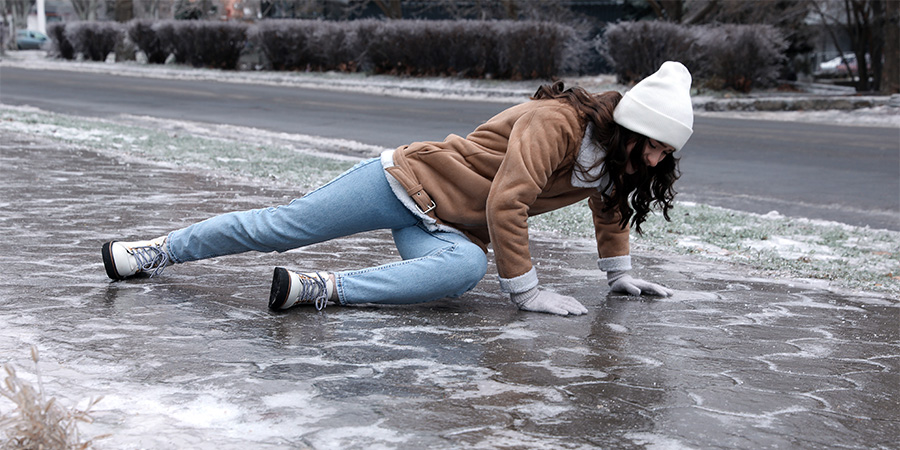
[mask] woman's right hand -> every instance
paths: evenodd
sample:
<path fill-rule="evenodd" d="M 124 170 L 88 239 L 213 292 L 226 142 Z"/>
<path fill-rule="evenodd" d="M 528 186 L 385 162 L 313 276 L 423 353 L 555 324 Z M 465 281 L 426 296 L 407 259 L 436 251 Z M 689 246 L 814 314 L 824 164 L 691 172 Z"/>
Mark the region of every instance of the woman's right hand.
<path fill-rule="evenodd" d="M 629 271 L 611 271 L 607 273 L 608 282 L 611 291 L 626 293 L 633 296 L 648 295 L 652 295 L 664 297 L 668 297 L 673 295 L 674 291 L 658 284 L 635 278 L 628 274 Z"/>

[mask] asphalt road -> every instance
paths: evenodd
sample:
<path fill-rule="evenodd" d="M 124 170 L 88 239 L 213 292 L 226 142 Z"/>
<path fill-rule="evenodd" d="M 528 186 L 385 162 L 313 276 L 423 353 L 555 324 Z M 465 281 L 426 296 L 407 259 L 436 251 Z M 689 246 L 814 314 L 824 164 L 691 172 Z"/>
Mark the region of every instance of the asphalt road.
<path fill-rule="evenodd" d="M 125 114 L 246 126 L 278 131 L 355 140 L 370 144 L 392 147 L 419 140 L 441 140 L 449 133 L 464 134 L 508 105 L 498 103 L 445 100 L 423 100 L 297 88 L 184 80 L 169 80 L 46 70 L 33 70 L 4 67 L 0 73 L 0 102 L 13 105 L 29 105 L 56 112 L 88 116 L 109 117 Z M 759 213 L 776 210 L 785 215 L 831 220 L 857 225 L 900 230 L 900 131 L 894 128 L 852 127 L 817 124 L 696 117 L 694 136 L 682 153 L 683 178 L 677 183 L 681 199 Z"/>

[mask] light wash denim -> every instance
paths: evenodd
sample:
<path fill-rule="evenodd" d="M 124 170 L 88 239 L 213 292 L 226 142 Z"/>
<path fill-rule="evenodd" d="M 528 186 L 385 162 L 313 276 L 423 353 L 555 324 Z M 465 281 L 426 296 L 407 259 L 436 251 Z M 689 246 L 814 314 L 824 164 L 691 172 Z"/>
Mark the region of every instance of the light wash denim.
<path fill-rule="evenodd" d="M 461 235 L 449 232 L 427 231 L 416 216 L 401 203 L 391 189 L 379 159 L 373 159 L 360 163 L 327 184 L 286 205 L 248 211 L 227 213 L 170 233 L 167 242 L 169 256 L 177 263 L 251 251 L 280 252 L 366 231 L 389 228 L 403 261 L 353 271 L 335 272 L 336 288 L 340 304 L 374 303 L 393 304 L 408 304 L 459 296 L 471 289 L 485 276 L 488 260 L 480 247 Z"/>

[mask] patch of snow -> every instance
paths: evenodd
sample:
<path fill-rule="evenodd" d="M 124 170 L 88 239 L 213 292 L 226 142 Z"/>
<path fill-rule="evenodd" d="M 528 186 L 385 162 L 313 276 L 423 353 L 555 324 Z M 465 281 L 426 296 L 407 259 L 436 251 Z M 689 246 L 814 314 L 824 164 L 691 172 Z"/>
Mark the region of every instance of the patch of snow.
<path fill-rule="evenodd" d="M 251 142 L 263 145 L 286 145 L 310 155 L 340 160 L 358 160 L 364 157 L 372 157 L 384 152 L 385 148 L 347 139 L 330 138 L 301 134 L 272 131 L 256 128 L 224 124 L 213 124 L 181 120 L 168 119 L 145 116 L 121 115 L 116 123 L 125 123 L 137 126 L 150 126 L 154 128 L 173 132 L 178 131 L 182 133 L 213 139 L 236 140 L 243 142 Z"/>
<path fill-rule="evenodd" d="M 732 254 L 730 251 L 710 243 L 706 242 L 701 238 L 696 236 L 685 236 L 676 242 L 676 246 L 684 247 L 702 253 L 718 256 L 728 256 Z"/>
<path fill-rule="evenodd" d="M 656 434 L 644 432 L 638 433 L 629 433 L 624 436 L 629 439 L 630 439 L 647 450 L 689 450 L 693 448 L 686 445 L 677 440 Z"/>
<path fill-rule="evenodd" d="M 827 246 L 812 244 L 789 238 L 777 236 L 770 236 L 765 240 L 746 239 L 742 241 L 740 245 L 759 251 L 765 251 L 770 250 L 775 252 L 783 258 L 788 259 L 806 258 L 824 260 L 834 260 L 839 258 L 833 254 L 832 250 Z"/>
<path fill-rule="evenodd" d="M 761 120 L 791 122 L 830 124 L 848 126 L 863 126 L 900 128 L 900 109 L 888 106 L 880 106 L 869 108 L 862 108 L 850 111 L 831 110 L 813 111 L 734 111 L 711 112 L 695 110 L 695 116 L 706 117 Z"/>

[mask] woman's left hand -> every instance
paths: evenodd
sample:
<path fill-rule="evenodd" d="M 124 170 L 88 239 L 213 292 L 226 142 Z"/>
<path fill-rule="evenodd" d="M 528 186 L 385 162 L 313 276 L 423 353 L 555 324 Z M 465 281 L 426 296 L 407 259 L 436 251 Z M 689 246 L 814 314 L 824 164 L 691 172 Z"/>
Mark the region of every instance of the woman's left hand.
<path fill-rule="evenodd" d="M 536 286 L 527 291 L 520 293 L 512 293 L 510 296 L 512 301 L 522 310 L 527 311 L 547 313 L 561 315 L 580 315 L 585 314 L 589 311 L 579 302 L 575 298 L 548 291 L 539 290 Z"/>
<path fill-rule="evenodd" d="M 633 296 L 646 295 L 653 295 L 665 297 L 672 296 L 675 292 L 658 284 L 631 277 L 627 271 L 607 271 L 608 283 L 612 291 L 619 292 L 623 292 Z"/>

